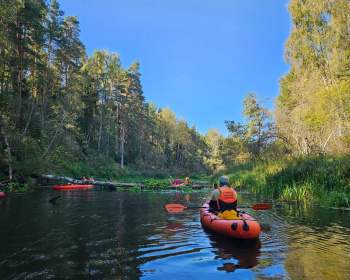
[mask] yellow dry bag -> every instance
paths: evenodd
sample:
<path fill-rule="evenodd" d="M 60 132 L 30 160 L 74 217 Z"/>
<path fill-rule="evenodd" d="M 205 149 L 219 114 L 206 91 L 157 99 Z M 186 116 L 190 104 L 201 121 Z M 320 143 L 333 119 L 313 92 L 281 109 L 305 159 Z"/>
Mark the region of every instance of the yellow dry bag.
<path fill-rule="evenodd" d="M 230 220 L 242 219 L 242 216 L 238 214 L 235 210 L 227 210 L 222 213 L 219 213 L 217 216 L 223 219 Z"/>

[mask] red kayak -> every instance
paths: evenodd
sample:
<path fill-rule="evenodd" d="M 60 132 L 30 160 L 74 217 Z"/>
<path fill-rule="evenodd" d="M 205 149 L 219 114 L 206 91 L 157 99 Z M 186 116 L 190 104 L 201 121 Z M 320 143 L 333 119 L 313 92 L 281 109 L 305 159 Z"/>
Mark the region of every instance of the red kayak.
<path fill-rule="evenodd" d="M 72 189 L 84 189 L 93 187 L 95 185 L 90 185 L 74 184 L 70 184 L 68 185 L 55 185 L 54 184 L 53 189 L 59 190 Z"/>
<path fill-rule="evenodd" d="M 4 197 L 5 195 L 5 193 L 4 192 L 0 192 L 0 197 Z"/>
<path fill-rule="evenodd" d="M 260 226 L 258 222 L 254 218 L 247 214 L 242 214 L 242 219 L 230 220 L 222 219 L 209 211 L 209 203 L 207 202 L 201 207 L 203 207 L 200 212 L 201 220 L 204 225 L 211 230 L 219 234 L 233 238 L 242 239 L 253 239 L 259 236 L 260 230 Z"/>

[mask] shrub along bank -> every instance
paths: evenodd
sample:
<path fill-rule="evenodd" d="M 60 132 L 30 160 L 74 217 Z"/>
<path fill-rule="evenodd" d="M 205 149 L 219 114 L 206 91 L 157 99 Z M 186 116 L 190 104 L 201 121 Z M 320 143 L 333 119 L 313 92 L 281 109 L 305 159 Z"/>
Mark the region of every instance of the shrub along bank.
<path fill-rule="evenodd" d="M 236 186 L 244 186 L 248 192 L 261 194 L 267 197 L 283 201 L 306 202 L 318 203 L 326 206 L 339 207 L 350 207 L 350 157 L 343 157 L 339 158 L 329 157 L 303 157 L 291 159 L 287 162 L 254 162 L 232 166 L 227 172 L 231 182 Z M 211 181 L 217 180 L 217 175 Z"/>

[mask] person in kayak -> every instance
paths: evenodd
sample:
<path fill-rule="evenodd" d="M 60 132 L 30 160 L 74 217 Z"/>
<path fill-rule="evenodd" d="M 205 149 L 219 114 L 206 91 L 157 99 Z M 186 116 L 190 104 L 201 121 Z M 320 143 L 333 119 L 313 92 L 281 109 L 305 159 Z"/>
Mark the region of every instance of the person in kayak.
<path fill-rule="evenodd" d="M 237 210 L 237 197 L 236 193 L 233 188 L 230 188 L 229 183 L 229 178 L 225 175 L 220 177 L 219 182 L 219 188 L 213 190 L 211 197 L 210 203 L 209 204 L 211 213 L 212 212 L 223 212 L 226 210 Z"/>
<path fill-rule="evenodd" d="M 181 185 L 181 180 L 180 179 L 176 179 L 175 184 L 176 185 Z"/>
<path fill-rule="evenodd" d="M 186 184 L 190 184 L 190 180 L 189 177 L 186 177 L 184 184 L 185 183 Z"/>

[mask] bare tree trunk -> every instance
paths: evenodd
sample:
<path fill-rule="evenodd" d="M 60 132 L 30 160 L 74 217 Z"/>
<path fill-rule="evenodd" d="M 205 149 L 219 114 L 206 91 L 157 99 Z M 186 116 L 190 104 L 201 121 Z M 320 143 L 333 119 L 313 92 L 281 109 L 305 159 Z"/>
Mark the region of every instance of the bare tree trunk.
<path fill-rule="evenodd" d="M 41 120 L 42 126 L 44 123 L 45 113 L 46 99 L 47 85 L 48 73 L 50 66 L 51 49 L 52 43 L 52 37 L 50 37 L 50 41 L 48 47 L 48 52 L 46 60 L 46 65 L 44 75 L 44 83 L 42 97 L 42 101 L 41 116 Z"/>
<path fill-rule="evenodd" d="M 121 160 L 121 168 L 124 169 L 124 153 L 125 135 L 125 131 L 128 114 L 128 110 L 125 105 L 121 108 L 123 113 L 122 112 L 121 129 L 121 137 L 120 135 L 121 140 L 120 144 Z M 131 82 L 129 79 L 129 82 L 127 86 L 125 102 L 126 103 L 129 98 L 129 91 L 131 86 Z"/>
<path fill-rule="evenodd" d="M 117 101 L 116 106 L 116 131 L 115 129 L 116 133 L 115 138 L 116 143 L 118 143 L 118 135 L 119 137 L 118 132 L 119 116 L 119 106 Z"/>
<path fill-rule="evenodd" d="M 25 127 L 25 129 L 23 135 L 25 135 L 29 126 L 33 112 L 35 106 L 36 100 L 32 100 L 31 104 L 31 108 L 27 123 Z"/>
<path fill-rule="evenodd" d="M 101 106 L 100 122 L 99 129 L 98 144 L 98 152 L 100 153 L 101 142 L 102 136 L 102 131 L 103 115 L 103 108 L 104 104 L 102 101 Z"/>
<path fill-rule="evenodd" d="M 37 67 L 38 59 L 36 54 L 35 54 L 33 76 L 35 81 L 34 94 L 33 99 L 31 99 L 31 107 L 29 115 L 24 131 L 24 135 L 25 135 L 27 131 L 30 124 L 34 108 L 36 104 L 37 99 L 38 85 L 38 72 Z M 37 52 L 37 46 L 35 43 L 35 52 Z"/>
<path fill-rule="evenodd" d="M 60 130 L 62 123 L 57 129 L 53 138 L 50 143 L 41 157 L 43 159 L 46 155 L 53 143 L 57 136 L 59 130 Z"/>
<path fill-rule="evenodd" d="M 120 148 L 121 158 L 121 168 L 124 169 L 124 150 L 125 134 L 125 125 L 124 121 L 122 121 L 121 126 Z"/>
<path fill-rule="evenodd" d="M 11 162 L 12 158 L 10 145 L 9 144 L 8 139 L 5 132 L 4 126 L 0 123 L 1 131 L 2 136 L 3 134 L 5 144 L 7 149 L 7 154 L 9 166 L 9 180 L 12 180 L 13 178 L 13 170 Z"/>
<path fill-rule="evenodd" d="M 106 147 L 107 146 L 106 156 L 108 159 L 109 155 L 109 151 L 110 137 L 110 118 L 108 122 L 107 133 L 107 143 Z"/>
<path fill-rule="evenodd" d="M 329 135 L 322 148 L 322 152 L 325 153 L 326 149 L 327 146 L 331 138 L 331 137 L 336 130 L 338 128 L 336 128 L 333 130 L 332 131 Z"/>
<path fill-rule="evenodd" d="M 17 27 L 19 31 L 17 33 L 17 41 L 18 39 L 17 50 L 18 59 L 17 72 L 18 96 L 19 100 L 18 101 L 18 106 L 15 126 L 17 127 L 18 123 L 20 119 L 21 110 L 22 96 L 22 89 L 23 69 L 23 65 L 24 51 L 22 47 L 23 42 L 25 38 L 25 33 L 22 38 L 22 24 L 20 16 L 17 20 Z M 26 33 L 26 28 L 25 31 Z"/>

